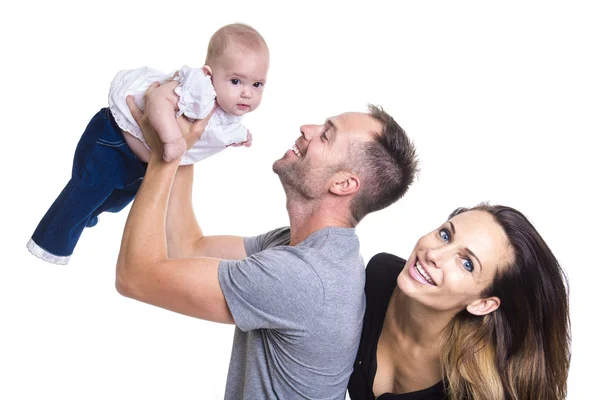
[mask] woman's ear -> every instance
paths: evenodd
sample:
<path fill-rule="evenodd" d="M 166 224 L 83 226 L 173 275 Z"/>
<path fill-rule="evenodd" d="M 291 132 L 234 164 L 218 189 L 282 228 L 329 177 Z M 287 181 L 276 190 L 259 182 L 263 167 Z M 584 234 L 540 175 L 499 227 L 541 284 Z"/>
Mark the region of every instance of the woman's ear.
<path fill-rule="evenodd" d="M 210 66 L 208 65 L 204 65 L 202 68 L 202 69 L 207 76 L 212 76 L 212 70 Z"/>
<path fill-rule="evenodd" d="M 500 300 L 497 296 L 492 296 L 492 297 L 481 299 L 476 300 L 468 305 L 466 309 L 470 313 L 477 316 L 482 316 L 490 313 L 496 310 L 500 305 Z"/>
<path fill-rule="evenodd" d="M 341 196 L 350 195 L 357 192 L 360 187 L 360 181 L 357 175 L 347 172 L 339 172 L 334 176 L 334 180 L 330 187 L 330 192 Z"/>

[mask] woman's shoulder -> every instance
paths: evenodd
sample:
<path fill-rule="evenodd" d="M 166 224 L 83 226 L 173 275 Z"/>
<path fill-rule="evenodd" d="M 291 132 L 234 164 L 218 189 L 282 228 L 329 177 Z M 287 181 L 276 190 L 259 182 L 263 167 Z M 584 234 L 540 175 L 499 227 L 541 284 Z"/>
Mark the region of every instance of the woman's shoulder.
<path fill-rule="evenodd" d="M 399 274 L 402 270 L 407 260 L 392 254 L 388 253 L 379 253 L 372 257 L 368 263 L 366 269 L 367 273 L 374 276 Z"/>
<path fill-rule="evenodd" d="M 396 285 L 396 279 L 404 267 L 406 260 L 392 254 L 386 253 L 379 253 L 372 257 L 368 263 L 366 269 L 366 285 L 367 291 L 373 290 L 375 291 L 379 291 L 383 289 L 393 289 Z"/>

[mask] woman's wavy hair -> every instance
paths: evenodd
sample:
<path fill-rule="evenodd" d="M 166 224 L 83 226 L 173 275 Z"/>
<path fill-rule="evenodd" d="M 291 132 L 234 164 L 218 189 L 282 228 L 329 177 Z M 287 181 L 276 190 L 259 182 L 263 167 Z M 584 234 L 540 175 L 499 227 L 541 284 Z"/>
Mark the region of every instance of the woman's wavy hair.
<path fill-rule="evenodd" d="M 482 293 L 482 297 L 497 296 L 501 302 L 498 309 L 482 317 L 473 315 L 464 310 L 455 316 L 445 331 L 441 348 L 441 366 L 449 398 L 453 400 L 494 400 L 565 399 L 567 390 L 566 385 L 571 354 L 570 347 L 571 342 L 567 278 L 549 247 L 534 227 L 522 213 L 510 207 L 483 203 L 471 208 L 459 208 L 450 215 L 449 219 L 463 212 L 477 210 L 489 213 L 504 231 L 508 239 L 513 259 L 508 265 L 500 267 L 490 286 Z"/>

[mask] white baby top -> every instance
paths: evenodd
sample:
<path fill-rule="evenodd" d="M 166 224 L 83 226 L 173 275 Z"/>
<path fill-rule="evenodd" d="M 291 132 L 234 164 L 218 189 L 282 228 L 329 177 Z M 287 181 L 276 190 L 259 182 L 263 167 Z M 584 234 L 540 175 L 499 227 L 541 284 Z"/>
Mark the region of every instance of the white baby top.
<path fill-rule="evenodd" d="M 133 95 L 136 104 L 142 111 L 144 108 L 143 95 L 151 84 L 157 81 L 162 84 L 165 80 L 173 76 L 148 67 L 142 67 L 137 69 L 120 71 L 112 81 L 108 100 L 110 109 L 115 120 L 119 127 L 139 139 L 149 148 L 139 127 L 132 116 L 126 103 L 126 96 Z M 247 130 L 241 123 L 242 117 L 229 114 L 217 107 L 200 139 L 183 156 L 180 164 L 185 165 L 195 163 L 220 151 L 229 145 L 245 141 L 247 137 Z M 179 86 L 174 90 L 179 97 L 177 118 L 182 114 L 191 119 L 200 119 L 206 117 L 214 106 L 216 93 L 212 84 L 210 77 L 205 75 L 203 69 L 195 69 L 183 66 L 174 80 L 179 81 Z"/>

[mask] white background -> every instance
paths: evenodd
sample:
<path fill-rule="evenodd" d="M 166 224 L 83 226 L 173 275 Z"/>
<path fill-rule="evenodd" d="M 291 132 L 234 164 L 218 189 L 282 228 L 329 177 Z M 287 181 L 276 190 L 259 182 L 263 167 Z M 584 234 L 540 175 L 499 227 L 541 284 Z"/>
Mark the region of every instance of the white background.
<path fill-rule="evenodd" d="M 270 164 L 292 145 L 301 124 L 318 122 L 343 111 L 364 111 L 368 102 L 380 104 L 397 119 L 417 144 L 423 172 L 402 201 L 365 219 L 358 228 L 365 261 L 381 250 L 407 256 L 419 236 L 438 226 L 453 209 L 486 200 L 519 208 L 531 219 L 557 255 L 570 279 L 573 352 L 568 399 L 587 399 L 597 392 L 596 366 L 599 354 L 596 337 L 598 268 L 598 201 L 592 194 L 598 190 L 599 76 L 600 13 L 594 2 L 358 2 L 218 2 L 188 1 L 164 2 L 122 0 L 94 2 L 39 1 L 3 2 L 0 13 L 2 95 L 0 113 L 3 144 L 1 160 L 2 262 L 0 284 L 0 399 L 208 399 L 223 398 L 233 327 L 204 322 L 122 298 L 114 289 L 114 266 L 127 213 L 104 214 L 95 228 L 85 230 L 68 267 L 44 263 L 29 254 L 24 246 L 38 222 L 68 180 L 75 146 L 89 119 L 106 104 L 109 85 L 117 70 L 147 65 L 170 71 L 184 64 L 201 67 L 210 35 L 220 26 L 237 21 L 251 24 L 263 34 L 271 49 L 271 69 L 262 107 L 244 120 L 254 135 L 254 147 L 230 149 L 197 165 L 194 191 L 196 211 L 206 234 L 257 234 L 287 223 L 283 192 Z"/>

